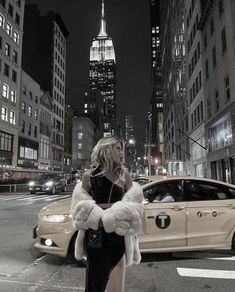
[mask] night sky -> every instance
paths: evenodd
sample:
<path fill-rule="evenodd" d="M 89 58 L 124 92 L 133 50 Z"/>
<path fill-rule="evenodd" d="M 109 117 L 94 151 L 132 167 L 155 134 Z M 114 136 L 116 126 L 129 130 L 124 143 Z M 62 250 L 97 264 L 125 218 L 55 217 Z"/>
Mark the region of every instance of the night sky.
<path fill-rule="evenodd" d="M 149 0 L 105 0 L 105 12 L 107 33 L 113 40 L 116 57 L 117 83 L 117 96 L 118 118 L 120 124 L 124 127 L 124 116 L 128 114 L 134 115 L 135 119 L 135 123 L 136 137 L 138 142 L 144 142 L 145 132 L 145 125 L 151 94 L 151 72 L 150 21 Z M 82 111 L 84 91 L 88 83 L 89 51 L 91 45 L 92 39 L 96 37 L 99 31 L 100 26 L 101 8 L 101 0 L 26 0 L 26 3 L 34 3 L 38 4 L 41 14 L 45 15 L 48 10 L 60 14 L 70 34 L 67 40 L 67 76 L 66 80 L 67 96 L 67 102 L 71 105 L 74 110 Z"/>

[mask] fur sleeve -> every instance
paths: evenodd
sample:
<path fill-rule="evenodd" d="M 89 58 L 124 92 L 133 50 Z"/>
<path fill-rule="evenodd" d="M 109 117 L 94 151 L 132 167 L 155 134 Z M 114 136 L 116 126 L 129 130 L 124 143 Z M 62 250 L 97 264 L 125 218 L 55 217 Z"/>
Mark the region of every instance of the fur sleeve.
<path fill-rule="evenodd" d="M 92 198 L 86 191 L 82 186 L 82 183 L 78 183 L 74 189 L 72 196 L 71 209 L 72 219 L 74 228 L 78 229 L 82 229 L 85 230 L 91 228 L 97 230 L 99 225 L 100 220 L 102 216 L 103 211 L 100 207 L 96 205 L 96 203 Z"/>
<path fill-rule="evenodd" d="M 120 235 L 125 235 L 136 234 L 140 231 L 141 227 L 141 219 L 143 212 L 142 199 L 143 201 L 143 192 L 141 187 L 138 183 L 134 182 L 132 186 L 124 195 L 122 200 L 115 203 L 113 205 L 111 208 L 105 210 L 102 217 L 102 221 L 106 232 L 115 232 Z"/>

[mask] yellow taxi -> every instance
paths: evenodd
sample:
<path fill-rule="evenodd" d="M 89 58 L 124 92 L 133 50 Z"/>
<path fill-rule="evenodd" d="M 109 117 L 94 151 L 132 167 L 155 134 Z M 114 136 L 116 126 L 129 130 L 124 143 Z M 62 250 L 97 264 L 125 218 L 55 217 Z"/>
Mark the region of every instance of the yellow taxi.
<path fill-rule="evenodd" d="M 142 186 L 144 194 L 144 213 L 142 221 L 142 230 L 139 236 L 139 240 L 141 252 L 167 252 L 200 250 L 211 249 L 235 249 L 235 185 L 214 180 L 195 177 L 159 176 L 141 178 L 139 182 Z M 70 211 L 71 198 L 67 198 L 53 203 L 45 207 L 39 212 L 37 226 L 34 231 L 35 239 L 35 247 L 44 252 L 54 254 L 65 257 L 73 249 L 77 232 L 72 226 Z"/>

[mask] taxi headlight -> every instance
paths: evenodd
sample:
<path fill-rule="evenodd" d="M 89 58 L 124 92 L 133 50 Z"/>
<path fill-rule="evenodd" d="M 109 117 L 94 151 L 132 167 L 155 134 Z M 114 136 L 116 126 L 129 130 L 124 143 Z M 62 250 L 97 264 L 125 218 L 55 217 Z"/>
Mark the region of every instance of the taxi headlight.
<path fill-rule="evenodd" d="M 35 182 L 33 181 L 31 181 L 27 184 L 30 186 L 34 186 L 35 184 Z"/>
<path fill-rule="evenodd" d="M 48 181 L 50 182 L 46 182 L 45 185 L 49 187 L 53 185 L 53 181 Z"/>
<path fill-rule="evenodd" d="M 42 217 L 42 218 L 44 221 L 54 223 L 52 222 L 57 223 L 62 223 L 70 221 L 72 216 L 70 215 L 45 215 L 43 216 Z"/>

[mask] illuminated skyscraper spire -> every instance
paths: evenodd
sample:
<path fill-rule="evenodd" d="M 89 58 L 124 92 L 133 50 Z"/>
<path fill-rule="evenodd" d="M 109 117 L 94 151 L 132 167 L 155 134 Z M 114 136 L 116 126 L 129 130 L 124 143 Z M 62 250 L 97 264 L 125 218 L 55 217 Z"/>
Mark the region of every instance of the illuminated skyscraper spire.
<path fill-rule="evenodd" d="M 100 117 L 99 120 L 99 125 L 96 126 L 99 127 L 99 131 L 105 135 L 109 133 L 115 133 L 117 129 L 116 108 L 116 75 L 115 52 L 113 43 L 111 37 L 109 37 L 106 31 L 106 23 L 104 5 L 104 0 L 102 0 L 101 19 L 100 29 L 99 33 L 96 38 L 93 39 L 90 49 L 89 81 L 89 85 L 90 93 L 87 98 L 86 113 L 91 115 L 91 109 L 95 109 Z M 94 105 L 94 97 L 97 96 L 96 101 Z M 97 134 L 98 132 L 96 128 Z"/>
<path fill-rule="evenodd" d="M 98 35 L 98 38 L 107 38 L 106 27 L 105 13 L 104 10 L 104 0 L 102 0 L 102 7 L 101 18 L 101 22 L 100 31 Z"/>

